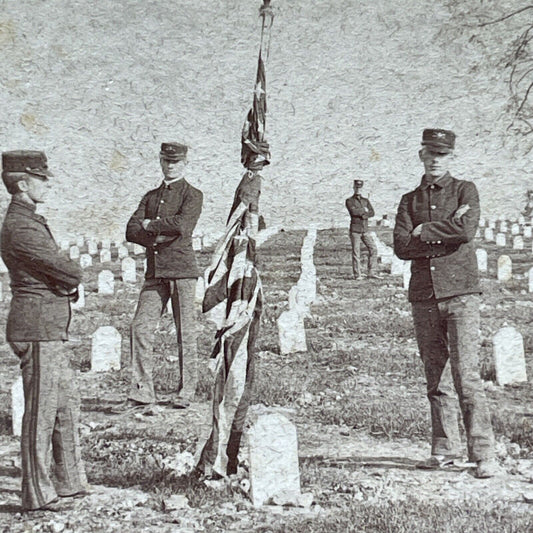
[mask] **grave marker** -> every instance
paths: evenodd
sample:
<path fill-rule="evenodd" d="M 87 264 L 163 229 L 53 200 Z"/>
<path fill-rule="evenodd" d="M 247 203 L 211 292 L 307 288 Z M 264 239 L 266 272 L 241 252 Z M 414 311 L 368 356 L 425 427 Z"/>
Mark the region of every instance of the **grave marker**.
<path fill-rule="evenodd" d="M 520 227 L 518 223 L 513 223 L 511 227 L 511 234 L 514 236 L 519 234 L 520 232 Z"/>
<path fill-rule="evenodd" d="M 85 269 L 91 266 L 92 266 L 92 258 L 90 254 L 82 254 L 80 257 L 80 265 L 82 269 Z"/>
<path fill-rule="evenodd" d="M 114 277 L 113 272 L 108 270 L 104 270 L 99 273 L 98 278 L 98 293 L 104 295 L 114 295 Z"/>
<path fill-rule="evenodd" d="M 12 425 L 12 431 L 14 436 L 21 436 L 22 425 L 22 421 L 25 409 L 24 393 L 23 388 L 23 381 L 22 376 L 19 376 L 13 384 L 11 388 Z"/>
<path fill-rule="evenodd" d="M 513 240 L 513 249 L 518 250 L 522 250 L 524 249 L 524 245 L 523 238 L 521 235 L 516 235 Z"/>
<path fill-rule="evenodd" d="M 120 245 L 118 247 L 118 259 L 121 260 L 129 256 L 129 252 L 126 246 Z"/>
<path fill-rule="evenodd" d="M 64 252 L 68 251 L 70 247 L 70 241 L 67 239 L 62 239 L 60 242 L 60 250 Z"/>
<path fill-rule="evenodd" d="M 97 254 L 98 252 L 98 246 L 96 241 L 94 240 L 89 240 L 87 243 L 88 254 L 89 254 L 92 256 Z"/>
<path fill-rule="evenodd" d="M 254 507 L 259 507 L 277 495 L 292 496 L 296 497 L 300 496 L 300 483 L 297 436 L 295 425 L 282 415 L 275 413 L 259 416 L 249 433 L 250 492 Z"/>
<path fill-rule="evenodd" d="M 494 242 L 494 233 L 492 228 L 491 227 L 487 227 L 484 232 L 484 237 L 485 241 L 490 242 Z"/>
<path fill-rule="evenodd" d="M 135 255 L 139 255 L 145 252 L 145 247 L 142 246 L 142 245 L 135 243 L 134 242 L 133 249 L 133 254 Z"/>
<path fill-rule="evenodd" d="M 77 310 L 81 309 L 85 307 L 85 297 L 84 286 L 83 284 L 79 284 L 78 289 L 78 299 L 76 302 L 72 302 L 71 305 L 71 309 L 76 310 Z"/>
<path fill-rule="evenodd" d="M 76 260 L 80 258 L 80 251 L 78 246 L 76 245 L 72 246 L 71 245 L 69 252 L 69 256 L 71 260 Z"/>
<path fill-rule="evenodd" d="M 111 240 L 108 238 L 103 238 L 101 242 L 101 247 L 102 249 L 109 250 L 111 246 Z"/>
<path fill-rule="evenodd" d="M 129 257 L 125 257 L 122 261 L 121 265 L 122 271 L 122 280 L 126 283 L 136 283 L 136 264 L 134 259 Z"/>
<path fill-rule="evenodd" d="M 487 272 L 487 269 L 488 255 L 485 249 L 480 248 L 476 250 L 478 269 L 481 272 Z"/>
<path fill-rule="evenodd" d="M 498 258 L 497 265 L 497 277 L 498 281 L 505 282 L 509 282 L 512 278 L 512 261 L 510 257 L 506 255 L 502 255 Z"/>
<path fill-rule="evenodd" d="M 100 263 L 106 263 L 111 262 L 111 253 L 109 249 L 102 249 L 100 253 Z"/>
<path fill-rule="evenodd" d="M 97 372 L 116 370 L 120 370 L 121 346 L 121 337 L 119 332 L 112 326 L 102 326 L 96 330 L 92 338 L 91 363 L 91 370 Z"/>
<path fill-rule="evenodd" d="M 527 381 L 523 341 L 522 335 L 513 327 L 503 327 L 493 336 L 493 353 L 495 365 L 497 382 L 500 385 L 513 384 Z"/>
<path fill-rule="evenodd" d="M 506 245 L 506 235 L 503 233 L 498 233 L 496 236 L 496 245 L 500 247 L 505 247 Z"/>
<path fill-rule="evenodd" d="M 526 239 L 531 239 L 532 237 L 532 226 L 524 226 L 523 229 L 523 237 Z"/>

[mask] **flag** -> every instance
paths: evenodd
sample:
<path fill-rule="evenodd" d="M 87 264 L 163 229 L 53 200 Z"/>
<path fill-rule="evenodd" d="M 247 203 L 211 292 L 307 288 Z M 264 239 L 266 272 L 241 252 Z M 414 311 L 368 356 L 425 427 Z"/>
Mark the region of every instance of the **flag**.
<path fill-rule="evenodd" d="M 262 306 L 262 293 L 261 282 L 256 262 L 256 237 L 258 225 L 258 209 L 261 181 L 260 170 L 270 162 L 269 144 L 264 140 L 266 109 L 266 84 L 264 63 L 259 53 L 256 81 L 252 107 L 248 113 L 243 127 L 241 139 L 241 161 L 247 170 L 237 187 L 226 225 L 225 233 L 217 245 L 210 266 L 206 271 L 207 285 L 203 303 L 203 312 L 210 312 L 217 322 L 215 344 L 211 357 L 216 361 L 212 406 L 212 421 L 210 433 L 200 452 L 198 468 L 208 474 L 215 473 L 224 477 L 237 471 L 237 459 L 243 428 L 250 399 L 254 374 L 255 346 L 258 333 Z"/>

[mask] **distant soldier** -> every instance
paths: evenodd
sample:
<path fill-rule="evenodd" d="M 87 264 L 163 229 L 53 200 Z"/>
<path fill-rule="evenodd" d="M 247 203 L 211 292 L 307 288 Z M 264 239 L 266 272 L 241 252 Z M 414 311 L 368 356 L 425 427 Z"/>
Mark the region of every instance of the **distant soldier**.
<path fill-rule="evenodd" d="M 418 466 L 422 468 L 437 468 L 450 464 L 461 455 L 459 449 L 460 443 L 454 386 L 458 395 L 466 432 L 469 460 L 477 463 L 476 477 L 492 477 L 500 471 L 494 456 L 494 440 L 490 416 L 478 367 L 480 290 L 474 240 L 479 221 L 480 211 L 478 193 L 474 183 L 453 178 L 447 170 L 455 144 L 455 134 L 450 130 L 426 129 L 423 133 L 419 156 L 425 170 L 421 183 L 415 190 L 404 195 L 399 204 L 394 231 L 394 251 L 399 258 L 412 261 L 409 293 L 417 341 L 425 372 L 432 419 L 432 456 Z"/>
<path fill-rule="evenodd" d="M 153 367 L 153 345 L 155 328 L 170 298 L 175 323 L 177 336 L 181 390 L 178 398 L 178 390 L 169 403 L 175 408 L 186 408 L 194 397 L 197 381 L 197 344 L 195 298 L 195 289 L 199 273 L 192 245 L 192 234 L 201 213 L 203 198 L 202 192 L 190 185 L 184 178 L 188 147 L 174 142 L 161 144 L 160 161 L 164 179 L 161 185 L 145 195 L 127 224 L 126 239 L 146 247 L 147 265 L 145 280 L 131 327 L 132 380 L 128 400 L 116 411 L 121 412 L 136 410 L 149 412 L 155 409 L 156 399 L 152 375 Z"/>
<path fill-rule="evenodd" d="M 372 235 L 368 233 L 368 219 L 374 216 L 374 210 L 369 200 L 361 195 L 361 189 L 365 183 L 361 180 L 354 180 L 354 195 L 350 197 L 346 200 L 346 206 L 351 217 L 350 230 L 350 236 L 352 248 L 352 260 L 353 276 L 355 280 L 362 280 L 360 256 L 361 240 L 368 249 L 368 277 L 378 279 L 377 270 L 377 248 Z"/>
<path fill-rule="evenodd" d="M 79 497 L 88 493 L 88 487 L 80 450 L 78 430 L 79 410 L 79 394 L 65 347 L 70 319 L 70 300 L 77 298 L 77 288 L 81 278 L 80 266 L 60 255 L 45 218 L 35 213 L 37 204 L 44 202 L 51 174 L 48 168 L 45 153 L 36 151 L 12 151 L 2 153 L 2 179 L 12 198 L 1 229 L 1 255 L 9 271 L 12 297 L 6 330 L 6 338 L 16 355 L 20 358 L 25 401 L 21 440 L 22 460 L 22 506 L 24 510 L 43 510 L 58 511 L 68 505 L 68 497 Z M 54 476 L 50 477 L 51 463 Z"/>

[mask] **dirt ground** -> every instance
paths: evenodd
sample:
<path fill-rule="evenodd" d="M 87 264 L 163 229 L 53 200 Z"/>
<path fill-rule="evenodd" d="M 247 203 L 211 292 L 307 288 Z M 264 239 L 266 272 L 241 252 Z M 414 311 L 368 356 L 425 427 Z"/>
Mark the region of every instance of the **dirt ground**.
<path fill-rule="evenodd" d="M 502 475 L 492 479 L 476 480 L 468 463 L 441 472 L 415 469 L 416 462 L 429 456 L 429 411 L 424 394 L 425 385 L 410 321 L 409 307 L 400 279 L 389 276 L 386 265 L 379 266 L 384 279 L 356 284 L 350 279 L 349 240 L 344 231 L 320 231 L 314 255 L 318 278 L 318 299 L 306 324 L 308 352 L 280 356 L 275 320 L 287 306 L 288 291 L 299 277 L 299 251 L 305 232 L 283 232 L 273 237 L 260 249 L 266 304 L 258 346 L 258 372 L 250 419 L 259 413 L 274 411 L 283 413 L 297 425 L 302 492 L 313 494 L 313 505 L 295 508 L 269 505 L 254 509 L 247 495 L 246 444 L 242 447 L 243 466 L 236 477 L 216 482 L 181 475 L 167 462 L 174 457 L 190 459 L 209 428 L 209 374 L 205 366 L 212 344 L 213 326 L 203 318 L 199 344 L 204 366 L 196 402 L 187 410 L 164 410 L 157 416 L 111 416 L 110 409 L 125 397 L 127 386 L 128 329 L 141 281 L 135 287 L 118 283 L 116 297 L 106 299 L 94 293 L 99 264 L 87 271 L 87 306 L 76 314 L 72 327 L 74 363 L 80 370 L 79 381 L 82 399 L 81 443 L 93 494 L 75 502 L 72 509 L 58 513 L 21 513 L 19 439 L 11 435 L 9 387 L 20 371 L 6 344 L 0 350 L 0 532 L 185 531 L 300 531 L 300 524 L 323 523 L 328 531 L 342 531 L 334 525 L 353 506 L 378 510 L 386 506 L 442 508 L 501 510 L 501 519 L 492 531 L 521 531 L 510 526 L 527 522 L 533 500 L 532 389 L 529 383 L 505 388 L 494 385 L 490 337 L 504 324 L 513 325 L 523 333 L 529 374 L 532 370 L 530 355 L 533 347 L 532 298 L 523 275 L 531 265 L 531 254 L 506 250 L 513 258 L 517 278 L 505 287 L 493 280 L 498 249 L 489 246 L 489 271 L 483 282 L 481 369 L 492 411 Z M 90 336 L 99 325 L 114 325 L 122 333 L 124 371 L 96 374 L 89 371 Z M 157 330 L 159 366 L 155 384 L 162 393 L 173 389 L 167 370 L 172 367 L 173 332 L 170 317 L 164 316 Z M 364 531 L 409 531 L 398 526 L 369 526 Z M 377 230 L 382 241 L 390 243 L 390 230 Z M 5 322 L 6 300 L 0 306 L 0 319 Z M 209 261 L 209 251 L 201 254 L 202 267 Z M 474 514 L 468 525 L 477 532 Z M 420 517 L 412 516 L 413 531 Z"/>

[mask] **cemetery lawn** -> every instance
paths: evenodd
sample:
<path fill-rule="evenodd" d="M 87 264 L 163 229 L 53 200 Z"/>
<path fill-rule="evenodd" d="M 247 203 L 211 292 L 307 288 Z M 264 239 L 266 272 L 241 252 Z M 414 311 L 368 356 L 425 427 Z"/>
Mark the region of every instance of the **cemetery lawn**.
<path fill-rule="evenodd" d="M 11 436 L 10 387 L 19 372 L 16 360 L 5 343 L 0 348 L 0 531 L 147 532 L 199 531 L 322 532 L 516 532 L 533 531 L 530 497 L 533 501 L 533 389 L 529 383 L 506 388 L 496 387 L 491 338 L 504 325 L 513 326 L 523 334 L 528 375 L 533 377 L 533 295 L 527 292 L 527 280 L 521 276 L 531 267 L 531 253 L 506 249 L 518 277 L 505 284 L 495 281 L 496 260 L 503 249 L 488 245 L 489 271 L 482 280 L 481 370 L 490 404 L 502 476 L 486 480 L 475 479 L 468 468 L 444 471 L 417 470 L 414 463 L 429 456 L 429 407 L 408 304 L 401 279 L 387 274 L 389 266 L 380 265 L 382 280 L 352 281 L 349 238 L 346 230 L 319 230 L 314 256 L 318 280 L 318 300 L 305 324 L 308 352 L 280 356 L 276 320 L 287 307 L 288 293 L 300 275 L 300 250 L 305 231 L 280 232 L 260 247 L 260 266 L 266 302 L 257 347 L 256 381 L 250 420 L 270 408 L 285 415 L 297 425 L 302 492 L 314 495 L 310 508 L 266 507 L 254 509 L 247 495 L 246 441 L 242 447 L 244 463 L 238 474 L 227 481 L 207 482 L 193 475 L 180 475 L 209 427 L 210 374 L 206 364 L 213 344 L 214 326 L 202 316 L 199 342 L 202 365 L 196 401 L 188 410 L 164 410 L 156 416 L 113 416 L 109 411 L 125 398 L 128 389 L 129 329 L 141 284 L 122 284 L 118 262 L 113 263 L 116 280 L 115 296 L 96 295 L 97 275 L 103 268 L 96 259 L 86 272 L 86 307 L 75 312 L 71 328 L 74 364 L 80 371 L 83 453 L 93 494 L 75 502 L 73 510 L 59 513 L 20 514 L 20 462 L 18 456 L 18 438 Z M 112 325 L 121 333 L 123 370 L 98 374 L 90 373 L 91 334 L 103 325 Z M 161 395 L 172 392 L 176 386 L 175 338 L 170 314 L 164 315 L 156 333 L 156 387 Z M 391 244 L 391 230 L 377 228 L 378 236 L 387 244 Z M 8 304 L 0 303 L 0 321 L 4 327 Z M 202 269 L 209 263 L 210 251 L 199 254 Z M 140 275 L 142 258 L 136 257 Z"/>

